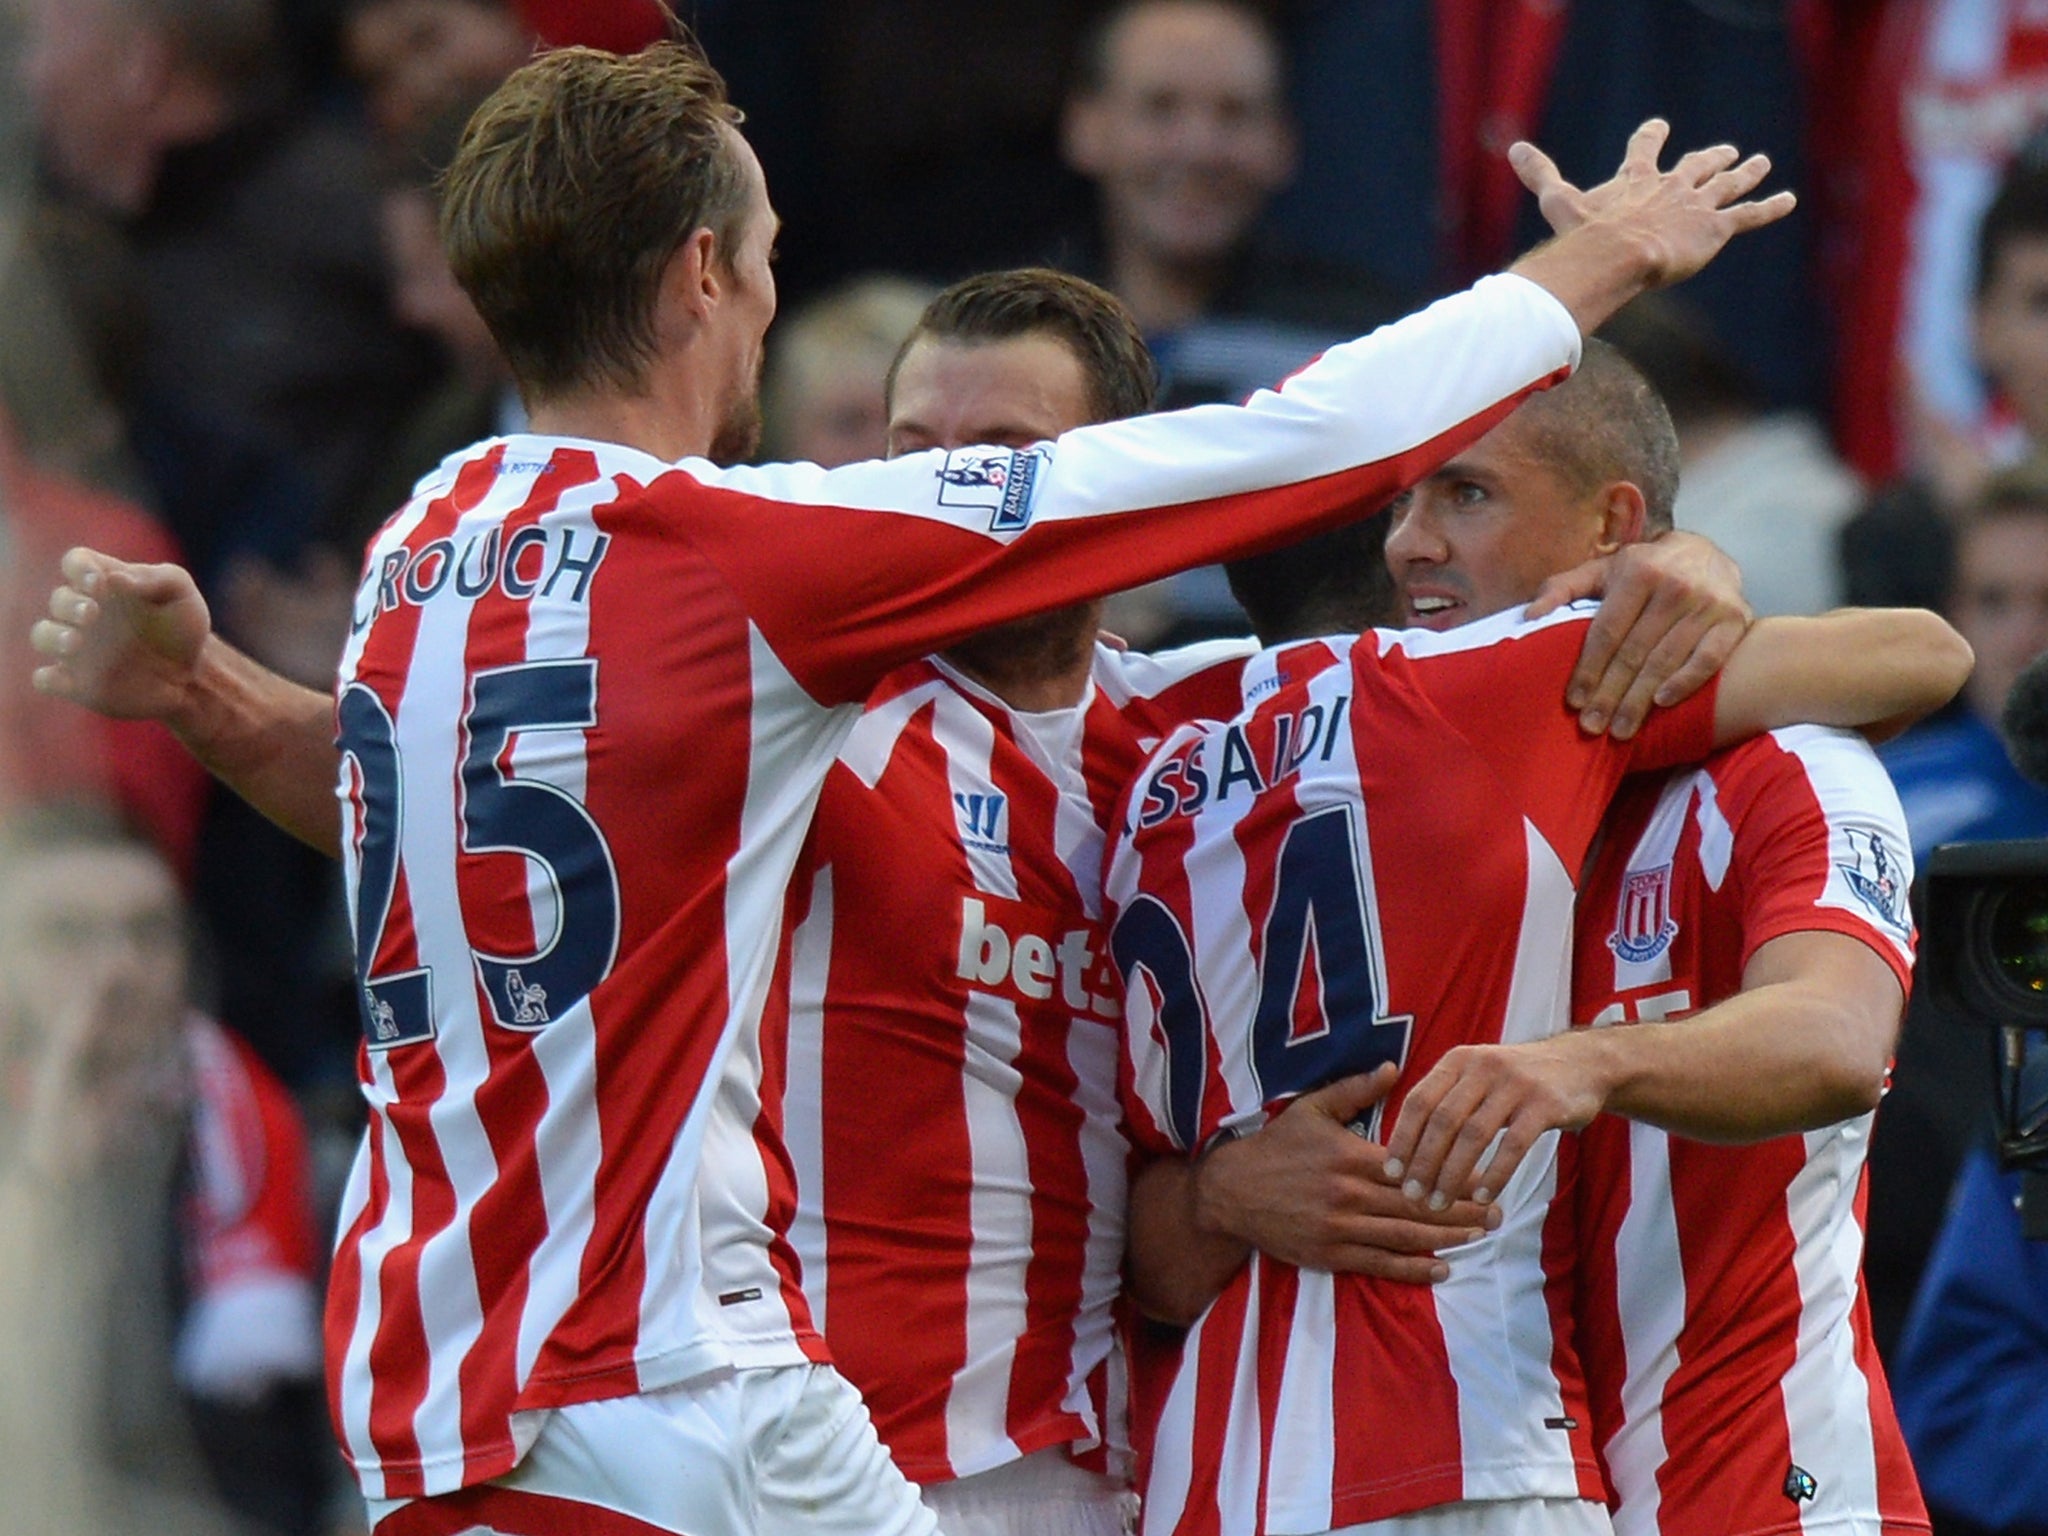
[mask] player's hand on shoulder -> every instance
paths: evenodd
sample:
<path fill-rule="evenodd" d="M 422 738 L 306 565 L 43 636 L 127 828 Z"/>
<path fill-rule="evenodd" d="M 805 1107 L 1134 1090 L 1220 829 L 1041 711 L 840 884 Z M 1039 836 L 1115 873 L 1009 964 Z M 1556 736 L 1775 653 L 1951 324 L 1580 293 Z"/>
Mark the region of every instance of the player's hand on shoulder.
<path fill-rule="evenodd" d="M 1599 1053 L 1585 1048 L 1596 1031 L 1569 1031 L 1545 1040 L 1504 1045 L 1459 1046 L 1447 1052 L 1409 1092 L 1387 1144 L 1387 1175 L 1400 1180 L 1402 1196 L 1419 1210 L 1441 1209 L 1462 1198 L 1485 1203 L 1495 1200 L 1546 1131 L 1581 1129 L 1601 1111 L 1612 1088 L 1601 1079 Z"/>
<path fill-rule="evenodd" d="M 1297 1267 L 1367 1274 L 1396 1281 L 1428 1284 L 1449 1274 L 1438 1251 L 1478 1239 L 1498 1217 L 1476 1203 L 1462 1200 L 1438 1210 L 1418 1210 L 1383 1173 L 1385 1149 L 1353 1129 L 1392 1089 L 1399 1073 L 1389 1064 L 1372 1073 L 1344 1078 L 1292 1101 L 1259 1131 L 1219 1145 L 1202 1158 L 1196 1175 L 1196 1207 L 1201 1223 Z"/>
<path fill-rule="evenodd" d="M 1665 170 L 1658 165 L 1670 133 L 1668 122 L 1652 118 L 1632 133 L 1621 165 L 1607 181 L 1582 189 L 1567 182 L 1552 160 L 1532 144 L 1518 143 L 1510 147 L 1509 160 L 1553 231 L 1563 236 L 1590 225 L 1603 225 L 1627 241 L 1636 251 L 1649 287 L 1669 285 L 1697 272 L 1735 235 L 1771 224 L 1792 212 L 1796 198 L 1787 190 L 1754 200 L 1750 196 L 1770 172 L 1770 161 L 1762 154 L 1745 157 L 1727 143 L 1689 152 Z"/>
<path fill-rule="evenodd" d="M 1755 618 L 1743 595 L 1740 571 L 1724 552 L 1700 535 L 1674 531 L 1652 540 L 1631 544 L 1549 579 L 1526 612 L 1536 619 L 1569 602 L 1598 596 L 1602 605 L 1591 624 L 1566 693 L 1567 705 L 1580 712 L 1582 728 L 1626 740 L 1639 730 L 1651 707 L 1675 705 L 1694 694 L 1721 670 Z"/>
<path fill-rule="evenodd" d="M 47 616 L 31 628 L 31 644 L 44 660 L 33 675 L 38 690 L 71 700 L 110 716 L 165 719 L 177 708 L 212 626 L 208 608 L 189 572 L 172 564 L 135 564 L 80 546 L 62 557 L 60 584 L 52 591 Z"/>

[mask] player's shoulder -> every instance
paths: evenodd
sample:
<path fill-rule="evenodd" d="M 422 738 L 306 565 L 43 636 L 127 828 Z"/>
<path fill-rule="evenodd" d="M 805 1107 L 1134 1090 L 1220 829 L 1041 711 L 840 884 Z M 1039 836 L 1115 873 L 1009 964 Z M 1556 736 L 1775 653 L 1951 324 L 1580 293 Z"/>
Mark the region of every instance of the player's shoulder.
<path fill-rule="evenodd" d="M 1193 685 L 1209 686 L 1222 701 L 1233 697 L 1245 662 L 1259 652 L 1257 641 L 1248 638 L 1209 640 L 1160 652 L 1136 651 L 1100 640 L 1096 643 L 1091 665 L 1092 680 L 1108 701 L 1118 709 Z"/>
<path fill-rule="evenodd" d="M 1537 618 L 1528 617 L 1524 608 L 1511 608 L 1447 631 L 1420 629 L 1381 629 L 1370 632 L 1371 646 L 1359 648 L 1361 657 L 1413 659 L 1419 661 L 1495 651 L 1537 638 L 1564 639 L 1576 643 L 1577 634 L 1598 611 L 1598 603 L 1586 600 L 1567 604 Z"/>
<path fill-rule="evenodd" d="M 1898 796 L 1875 750 L 1864 737 L 1854 731 L 1804 724 L 1780 728 L 1720 750 L 1701 769 L 1712 779 L 1718 796 L 1737 805 L 1788 795 L 1809 796 L 1824 809 L 1858 806 L 1877 814 L 1897 814 Z"/>

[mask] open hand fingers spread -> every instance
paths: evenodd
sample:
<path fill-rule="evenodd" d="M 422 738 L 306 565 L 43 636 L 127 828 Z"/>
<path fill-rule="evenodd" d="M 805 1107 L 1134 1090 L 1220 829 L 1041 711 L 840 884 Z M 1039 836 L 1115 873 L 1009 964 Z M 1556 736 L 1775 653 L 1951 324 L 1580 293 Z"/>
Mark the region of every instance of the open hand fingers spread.
<path fill-rule="evenodd" d="M 1732 150 L 1730 166 L 1719 170 L 1703 183 L 1703 188 L 1715 207 L 1725 208 L 1743 198 L 1760 186 L 1770 172 L 1771 162 L 1765 154 L 1754 154 L 1734 164 Z"/>
<path fill-rule="evenodd" d="M 1743 233 L 1764 227 L 1785 217 L 1795 210 L 1797 203 L 1795 193 L 1785 189 L 1758 201 L 1738 203 L 1724 211 L 1735 232 Z"/>
<path fill-rule="evenodd" d="M 1509 156 L 1510 164 L 1527 190 L 1540 197 L 1562 186 L 1568 186 L 1554 161 L 1538 147 L 1525 141 L 1519 141 L 1510 147 Z"/>
<path fill-rule="evenodd" d="M 1631 135 L 1624 154 L 1623 168 L 1654 172 L 1670 134 L 1670 125 L 1665 119 L 1652 117 L 1640 125 Z"/>
<path fill-rule="evenodd" d="M 1721 144 L 1689 152 L 1681 157 L 1670 173 L 1684 184 L 1697 187 L 1704 186 L 1736 164 L 1740 157 L 1739 152 L 1733 145 Z"/>

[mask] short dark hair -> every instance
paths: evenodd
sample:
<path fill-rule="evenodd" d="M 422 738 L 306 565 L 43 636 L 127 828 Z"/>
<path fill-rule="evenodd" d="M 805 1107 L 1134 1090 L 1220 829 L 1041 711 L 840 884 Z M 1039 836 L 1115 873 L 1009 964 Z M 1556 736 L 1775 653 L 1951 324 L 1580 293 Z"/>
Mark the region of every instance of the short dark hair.
<path fill-rule="evenodd" d="M 1644 495 L 1647 527 L 1655 533 L 1670 530 L 1679 480 L 1679 447 L 1670 414 L 1648 377 L 1616 347 L 1595 337 L 1585 340 L 1580 366 L 1568 380 L 1525 401 L 1511 418 L 1529 435 L 1532 454 L 1578 492 L 1618 480 L 1633 483 Z"/>
<path fill-rule="evenodd" d="M 2048 164 L 2032 156 L 2024 156 L 2012 162 L 1984 214 L 1978 230 L 1974 294 L 1981 299 L 1997 277 L 1999 265 L 2007 248 L 2018 241 L 2048 239 Z"/>
<path fill-rule="evenodd" d="M 1621 480 L 1635 484 L 1644 495 L 1647 527 L 1656 532 L 1670 529 L 1678 481 L 1678 445 L 1668 411 L 1641 371 L 1611 344 L 1588 338 L 1579 367 L 1568 380 L 1523 402 L 1510 418 L 1527 437 L 1530 455 L 1578 491 Z M 1390 621 L 1398 610 L 1383 551 L 1388 519 L 1383 515 L 1226 566 L 1232 591 L 1265 644 L 1317 634 L 1354 631 Z"/>
<path fill-rule="evenodd" d="M 736 128 L 741 116 L 728 102 L 723 80 L 687 38 L 625 57 L 579 46 L 545 53 L 513 73 L 476 111 L 443 182 L 442 231 L 453 273 L 487 324 L 525 394 L 541 400 L 591 386 L 636 387 L 655 353 L 654 309 L 661 282 L 675 253 L 700 229 L 710 229 L 728 256 L 748 195 Z"/>
<path fill-rule="evenodd" d="M 1644 375 L 1668 408 L 1675 425 L 1694 425 L 1730 416 L 1746 417 L 1761 410 L 1766 401 L 1762 390 L 1715 333 L 1702 314 L 1666 293 L 1651 293 L 1632 301 L 1600 328 L 1598 337 L 1618 348 Z"/>
<path fill-rule="evenodd" d="M 982 274 L 952 284 L 928 304 L 888 369 L 886 389 L 892 398 L 901 363 L 916 341 L 994 342 L 1028 335 L 1051 334 L 1069 346 L 1081 364 L 1088 386 L 1091 420 L 1106 421 L 1142 414 L 1152 408 L 1157 388 L 1157 370 L 1138 325 L 1125 305 L 1101 286 L 1050 268 L 1021 268 Z"/>
<path fill-rule="evenodd" d="M 1400 607 L 1383 551 L 1391 517 L 1385 510 L 1281 548 L 1227 563 L 1225 571 L 1231 593 L 1244 610 L 1261 644 L 1271 645 L 1322 634 L 1354 633 L 1395 622 Z"/>
<path fill-rule="evenodd" d="M 1245 18 L 1267 41 L 1281 76 L 1285 76 L 1288 59 L 1286 45 L 1275 21 L 1273 5 L 1256 0 L 1121 0 L 1098 15 L 1082 32 L 1076 48 L 1070 83 L 1073 95 L 1097 96 L 1110 85 L 1116 37 L 1127 20 L 1138 11 L 1164 6 L 1197 5 L 1236 12 Z"/>

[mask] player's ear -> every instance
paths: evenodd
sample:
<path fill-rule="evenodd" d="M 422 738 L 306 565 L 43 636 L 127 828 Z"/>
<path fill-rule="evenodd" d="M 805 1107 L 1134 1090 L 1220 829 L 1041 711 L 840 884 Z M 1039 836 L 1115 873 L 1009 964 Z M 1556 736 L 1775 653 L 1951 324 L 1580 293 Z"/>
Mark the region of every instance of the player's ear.
<path fill-rule="evenodd" d="M 724 252 L 712 230 L 700 227 L 676 251 L 663 275 L 660 292 L 660 306 L 673 315 L 700 322 L 708 318 L 731 282 Z"/>
<path fill-rule="evenodd" d="M 1627 545 L 1641 541 L 1648 533 L 1646 503 L 1640 488 L 1626 480 L 1610 483 L 1601 494 L 1599 505 L 1598 553 L 1605 555 Z"/>

